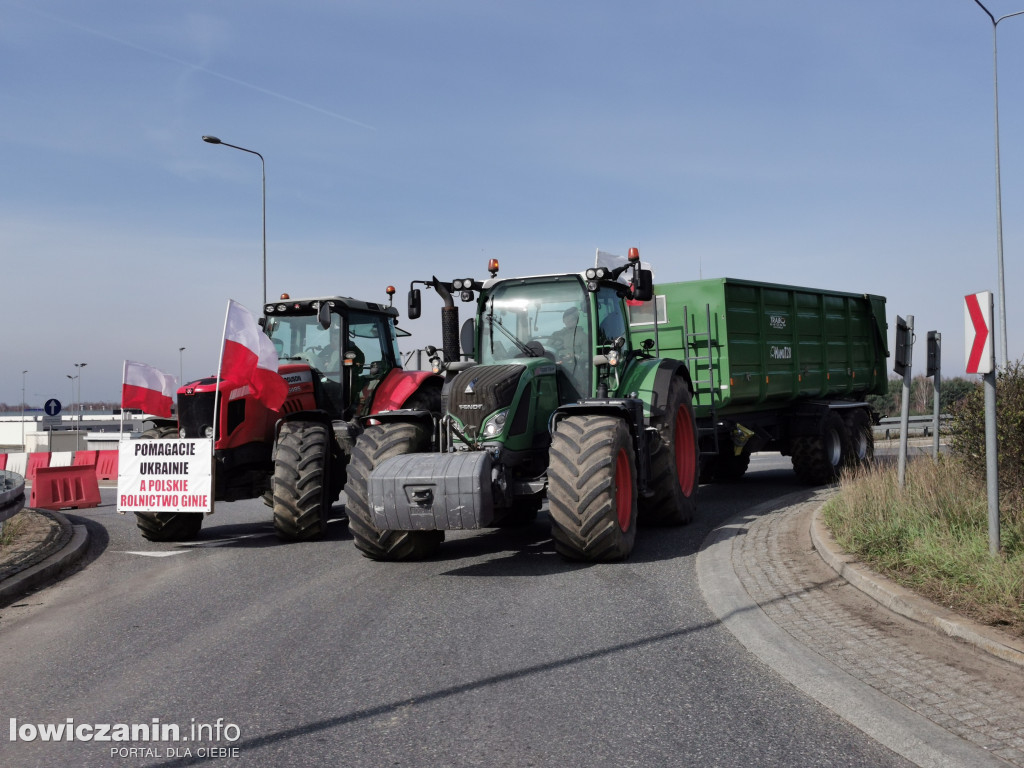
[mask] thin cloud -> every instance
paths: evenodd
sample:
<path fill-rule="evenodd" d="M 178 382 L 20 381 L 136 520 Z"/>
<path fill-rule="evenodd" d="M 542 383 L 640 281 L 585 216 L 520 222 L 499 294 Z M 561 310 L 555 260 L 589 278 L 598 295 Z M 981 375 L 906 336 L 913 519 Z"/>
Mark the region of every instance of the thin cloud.
<path fill-rule="evenodd" d="M 79 23 L 30 6 L 19 6 L 23 9 L 91 35 L 166 61 L 171 62 L 256 92 L 326 116 L 331 117 L 368 130 L 376 130 L 375 127 L 347 116 L 291 97 L 286 95 L 179 58 L 159 51 L 154 50 Z"/>

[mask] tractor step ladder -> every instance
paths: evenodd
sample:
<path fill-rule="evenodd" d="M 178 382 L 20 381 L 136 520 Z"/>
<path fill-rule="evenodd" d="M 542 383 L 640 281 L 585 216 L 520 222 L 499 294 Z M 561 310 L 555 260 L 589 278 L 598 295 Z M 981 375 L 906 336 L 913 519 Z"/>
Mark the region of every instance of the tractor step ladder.
<path fill-rule="evenodd" d="M 698 448 L 704 443 L 703 438 L 710 434 L 715 456 L 719 451 L 716 405 L 721 395 L 715 381 L 714 368 L 715 359 L 713 354 L 710 305 L 704 305 L 704 330 L 697 330 L 697 320 L 695 314 L 691 328 L 691 316 L 688 305 L 684 307 L 683 345 L 686 357 L 685 361 L 692 376 L 696 399 L 699 393 L 707 393 L 710 410 L 710 427 L 698 427 Z"/>

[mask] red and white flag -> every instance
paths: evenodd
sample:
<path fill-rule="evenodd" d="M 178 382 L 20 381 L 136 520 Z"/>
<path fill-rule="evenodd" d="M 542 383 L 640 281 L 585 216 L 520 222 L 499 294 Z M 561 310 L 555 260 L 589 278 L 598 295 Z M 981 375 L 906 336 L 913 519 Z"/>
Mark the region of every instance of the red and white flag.
<path fill-rule="evenodd" d="M 145 413 L 167 418 L 171 417 L 173 400 L 177 387 L 177 378 L 148 365 L 126 360 L 124 365 L 121 408 L 139 408 Z"/>
<path fill-rule="evenodd" d="M 258 325 L 253 315 L 243 305 L 229 299 L 225 328 L 220 375 L 222 379 L 242 386 L 248 385 L 254 396 L 272 410 L 279 410 L 287 396 L 288 386 L 278 372 L 279 363 L 276 351 L 271 341 Z"/>

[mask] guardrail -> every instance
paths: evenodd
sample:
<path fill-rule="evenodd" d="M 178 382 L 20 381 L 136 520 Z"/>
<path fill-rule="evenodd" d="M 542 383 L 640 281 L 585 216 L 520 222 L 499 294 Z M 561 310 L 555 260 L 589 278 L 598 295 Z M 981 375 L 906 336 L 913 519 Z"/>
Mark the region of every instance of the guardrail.
<path fill-rule="evenodd" d="M 929 437 L 933 435 L 934 416 L 928 415 L 910 416 L 908 420 L 908 436 L 918 436 Z M 879 424 L 874 426 L 874 434 L 876 438 L 881 437 L 885 439 L 894 438 L 900 436 L 901 417 L 888 417 L 880 420 Z M 939 428 L 941 433 L 945 432 L 952 417 L 946 414 L 941 414 L 939 418 L 940 423 Z"/>
<path fill-rule="evenodd" d="M 24 477 L 18 474 L 4 470 L 0 470 L 0 529 L 6 520 L 21 511 L 25 502 L 25 495 L 24 491 L 25 481 Z"/>

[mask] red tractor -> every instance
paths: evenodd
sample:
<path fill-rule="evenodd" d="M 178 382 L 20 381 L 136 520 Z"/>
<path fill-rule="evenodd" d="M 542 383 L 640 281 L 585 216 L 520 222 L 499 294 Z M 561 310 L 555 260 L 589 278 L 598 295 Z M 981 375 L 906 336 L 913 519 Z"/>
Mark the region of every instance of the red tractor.
<path fill-rule="evenodd" d="M 265 305 L 261 324 L 277 348 L 280 374 L 289 385 L 288 397 L 279 411 L 273 411 L 254 398 L 247 387 L 236 388 L 214 376 L 187 383 L 177 391 L 177 429 L 165 426 L 148 432 L 147 437 L 211 438 L 216 430 L 214 481 L 216 501 L 229 501 L 260 497 L 273 508 L 274 529 L 283 540 L 309 540 L 323 535 L 331 508 L 345 485 L 348 459 L 364 418 L 374 413 L 406 408 L 440 413 L 441 378 L 426 371 L 406 371 L 401 368 L 397 339 L 410 334 L 397 328 L 397 308 L 344 297 L 293 300 L 284 293 L 280 301 Z M 153 541 L 193 540 L 202 526 L 203 514 L 137 512 L 137 523 L 145 539 Z M 219 406 L 214 414 L 215 395 Z"/>

